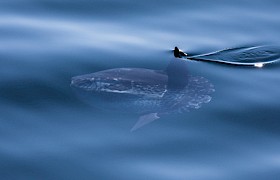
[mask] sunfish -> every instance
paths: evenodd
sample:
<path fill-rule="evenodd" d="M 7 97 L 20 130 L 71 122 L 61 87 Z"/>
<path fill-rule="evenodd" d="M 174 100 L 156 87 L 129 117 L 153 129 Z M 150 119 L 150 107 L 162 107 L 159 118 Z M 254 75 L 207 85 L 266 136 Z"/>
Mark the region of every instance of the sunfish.
<path fill-rule="evenodd" d="M 186 61 L 179 58 L 173 58 L 165 70 L 158 70 L 139 68 L 122 68 L 110 69 L 84 75 L 73 77 L 71 81 L 71 86 L 83 100 L 94 106 L 108 110 L 124 112 L 136 113 L 140 115 L 138 122 L 132 127 L 131 132 L 153 121 L 169 114 L 186 112 L 192 109 L 199 109 L 203 103 L 208 103 L 211 99 L 211 94 L 215 91 L 214 87 L 206 78 L 198 76 L 194 76 L 188 73 L 187 68 L 188 63 Z"/>

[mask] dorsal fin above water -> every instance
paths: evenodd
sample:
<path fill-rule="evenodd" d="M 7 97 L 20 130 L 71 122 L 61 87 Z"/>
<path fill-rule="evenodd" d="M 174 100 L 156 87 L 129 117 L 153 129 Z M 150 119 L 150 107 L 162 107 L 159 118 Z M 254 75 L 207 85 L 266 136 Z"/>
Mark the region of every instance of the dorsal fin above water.
<path fill-rule="evenodd" d="M 177 47 L 175 47 L 174 50 L 174 57 L 178 58 L 182 58 L 183 57 L 188 55 L 182 51 Z"/>

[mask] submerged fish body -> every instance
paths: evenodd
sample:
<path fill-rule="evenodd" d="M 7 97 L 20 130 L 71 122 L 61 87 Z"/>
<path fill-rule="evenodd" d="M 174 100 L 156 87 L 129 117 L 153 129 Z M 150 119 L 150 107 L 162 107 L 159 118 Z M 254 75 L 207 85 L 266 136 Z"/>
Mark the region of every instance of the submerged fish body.
<path fill-rule="evenodd" d="M 182 79 L 188 83 L 184 88 L 177 88 L 168 89 L 168 76 L 164 71 L 160 71 L 148 69 L 132 68 L 119 68 L 117 69 L 111 69 L 90 74 L 73 77 L 71 83 L 72 88 L 75 89 L 80 97 L 87 102 L 95 106 L 109 110 L 113 110 L 131 112 L 142 114 L 156 112 L 160 114 L 186 111 L 190 109 L 196 109 L 200 107 L 202 103 L 208 103 L 211 99 L 210 95 L 214 90 L 213 85 L 206 79 L 202 77 L 196 77 L 189 75 L 186 79 Z"/>
<path fill-rule="evenodd" d="M 166 91 L 167 77 L 162 71 L 157 71 L 148 69 L 132 68 L 119 68 L 117 69 L 111 69 L 98 72 L 90 74 L 78 76 L 72 78 L 71 85 L 82 99 L 90 104 L 103 109 L 110 110 L 124 111 L 140 113 L 144 113 L 149 110 L 154 110 L 158 109 L 159 102 L 164 95 Z"/>
<path fill-rule="evenodd" d="M 211 94 L 215 91 L 213 86 L 205 77 L 193 76 L 189 74 L 186 68 L 187 62 L 179 58 L 173 59 L 165 70 L 157 70 L 138 68 L 124 68 L 110 69 L 89 74 L 73 77 L 71 81 L 71 87 L 75 90 L 82 100 L 96 107 L 108 110 L 133 113 L 137 113 L 141 115 L 138 121 L 132 129 L 135 130 L 163 116 L 170 114 L 186 112 L 192 109 L 199 109 L 203 103 L 208 103 L 211 99 Z"/>

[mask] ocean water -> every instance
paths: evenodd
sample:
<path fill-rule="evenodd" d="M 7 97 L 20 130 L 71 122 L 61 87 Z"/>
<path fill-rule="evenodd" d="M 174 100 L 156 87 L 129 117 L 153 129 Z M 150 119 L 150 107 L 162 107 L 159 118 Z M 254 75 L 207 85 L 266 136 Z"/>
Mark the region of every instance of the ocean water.
<path fill-rule="evenodd" d="M 138 119 L 138 114 L 112 112 L 90 106 L 79 99 L 70 88 L 71 77 L 113 68 L 130 67 L 164 70 L 173 55 L 171 50 L 176 46 L 191 54 L 197 54 L 246 45 L 279 44 L 280 20 L 279 2 L 274 0 L 262 0 L 248 1 L 243 0 L 229 1 L 216 0 L 204 1 L 163 1 L 93 0 L 68 1 L 42 0 L 1 0 L 0 5 L 0 179 L 115 179 L 186 179 L 191 180 L 280 179 L 280 63 L 275 63 L 259 68 L 248 68 L 190 61 L 188 70 L 192 75 L 201 76 L 209 80 L 215 87 L 211 102 L 194 111 L 164 117 L 132 133 L 129 131 Z"/>

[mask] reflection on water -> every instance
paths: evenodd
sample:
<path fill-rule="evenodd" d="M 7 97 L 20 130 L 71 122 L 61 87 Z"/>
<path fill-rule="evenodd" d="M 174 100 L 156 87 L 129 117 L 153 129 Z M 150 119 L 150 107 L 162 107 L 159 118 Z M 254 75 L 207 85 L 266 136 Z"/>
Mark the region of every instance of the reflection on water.
<path fill-rule="evenodd" d="M 41 18 L 21 16 L 0 16 L 0 26 L 4 27 L 1 34 L 2 42 L 0 47 L 2 50 L 14 48 L 15 49 L 31 51 L 29 50 L 37 51 L 47 51 L 54 50 L 62 46 L 66 48 L 77 46 L 80 48 L 85 48 L 87 47 L 101 49 L 107 48 L 112 49 L 118 45 L 135 45 L 148 44 L 145 40 L 132 34 L 129 34 L 116 25 L 103 22 L 95 22 L 93 23 L 85 21 L 75 20 L 45 18 Z M 114 28 L 114 32 L 110 30 Z M 42 43 L 43 40 L 46 43 Z"/>
<path fill-rule="evenodd" d="M 162 70 L 166 68 L 172 56 L 169 50 L 176 46 L 185 50 L 189 54 L 203 54 L 228 47 L 239 47 L 244 44 L 279 44 L 280 18 L 279 2 L 271 0 L 263 1 L 231 1 L 213 0 L 205 2 L 192 0 L 184 1 L 136 1 L 118 0 L 96 1 L 11 0 L 0 2 L 0 171 L 1 179 L 150 179 L 230 179 L 280 179 L 279 144 L 280 129 L 279 114 L 280 101 L 280 72 L 278 63 L 260 68 L 247 68 L 224 66 L 196 61 L 186 61 L 188 76 L 193 91 L 186 93 L 174 93 L 172 88 L 185 83 L 172 77 L 171 85 L 167 83 L 169 76 L 165 75 L 163 79 L 170 87 L 161 102 L 164 106 L 150 112 L 150 118 L 161 109 L 168 113 L 153 123 L 132 133 L 128 130 L 134 125 L 139 115 L 110 110 L 89 106 L 78 98 L 69 87 L 71 77 L 105 70 L 132 67 L 141 69 Z M 200 96 L 207 95 L 212 98 L 211 103 L 205 104 L 201 108 L 185 113 L 170 113 L 171 106 L 179 102 L 178 107 L 183 107 L 193 100 L 195 108 L 198 102 L 208 102 Z M 206 79 L 215 85 L 215 93 L 206 93 L 198 90 L 212 89 L 207 86 Z M 91 102 L 101 107 L 103 100 Z M 183 100 L 188 93 L 191 99 Z M 137 106 L 130 106 L 126 108 L 140 107 L 141 103 Z M 170 71 L 176 78 L 176 71 Z M 147 76 L 147 80 L 156 76 Z"/>

